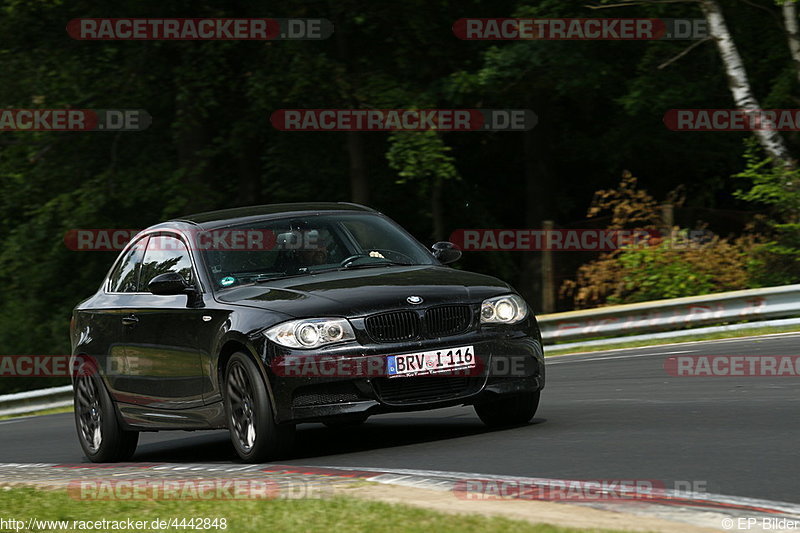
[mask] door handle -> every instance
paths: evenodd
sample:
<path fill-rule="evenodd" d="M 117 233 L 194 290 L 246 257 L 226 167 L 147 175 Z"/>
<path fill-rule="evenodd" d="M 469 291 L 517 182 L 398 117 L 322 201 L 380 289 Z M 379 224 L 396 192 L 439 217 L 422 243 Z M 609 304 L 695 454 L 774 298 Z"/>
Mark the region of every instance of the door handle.
<path fill-rule="evenodd" d="M 128 315 L 130 316 L 123 317 L 122 320 L 122 324 L 125 326 L 131 326 L 136 325 L 139 321 L 139 319 L 134 315 Z"/>

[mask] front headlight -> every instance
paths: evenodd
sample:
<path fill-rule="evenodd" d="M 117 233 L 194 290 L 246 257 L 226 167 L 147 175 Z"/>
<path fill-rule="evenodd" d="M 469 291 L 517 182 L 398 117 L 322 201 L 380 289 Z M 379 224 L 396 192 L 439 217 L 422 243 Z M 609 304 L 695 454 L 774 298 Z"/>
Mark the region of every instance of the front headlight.
<path fill-rule="evenodd" d="M 520 322 L 527 316 L 528 310 L 526 303 L 520 296 L 516 295 L 503 296 L 490 298 L 483 301 L 481 307 L 481 323 L 493 323 L 512 324 Z"/>
<path fill-rule="evenodd" d="M 316 318 L 289 321 L 274 326 L 266 331 L 265 335 L 272 341 L 286 347 L 306 349 L 339 342 L 354 340 L 355 336 L 351 325 L 346 319 L 338 318 Z"/>

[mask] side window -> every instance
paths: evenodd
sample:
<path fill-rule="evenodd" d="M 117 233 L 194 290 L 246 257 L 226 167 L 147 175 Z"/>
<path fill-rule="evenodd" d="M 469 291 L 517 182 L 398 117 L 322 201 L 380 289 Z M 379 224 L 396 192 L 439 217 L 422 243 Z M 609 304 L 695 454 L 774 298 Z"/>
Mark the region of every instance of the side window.
<path fill-rule="evenodd" d="M 146 291 L 149 283 L 155 276 L 169 272 L 176 272 L 182 275 L 187 282 L 192 283 L 192 266 L 188 251 L 184 243 L 175 237 L 161 235 L 151 237 L 147 245 L 141 270 L 140 281 L 141 291 Z"/>
<path fill-rule="evenodd" d="M 112 273 L 109 279 L 108 290 L 111 292 L 137 292 L 142 260 L 147 242 L 148 238 L 143 238 L 133 245 L 119 263 Z"/>

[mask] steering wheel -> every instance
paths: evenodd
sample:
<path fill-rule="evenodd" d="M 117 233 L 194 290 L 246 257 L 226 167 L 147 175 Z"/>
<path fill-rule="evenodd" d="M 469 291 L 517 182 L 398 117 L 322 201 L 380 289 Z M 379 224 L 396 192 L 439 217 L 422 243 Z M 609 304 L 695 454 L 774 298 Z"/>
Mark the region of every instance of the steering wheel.
<path fill-rule="evenodd" d="M 361 253 L 359 254 L 351 255 L 340 262 L 340 267 L 344 267 L 351 262 L 357 259 L 364 257 L 370 257 L 366 254 Z"/>

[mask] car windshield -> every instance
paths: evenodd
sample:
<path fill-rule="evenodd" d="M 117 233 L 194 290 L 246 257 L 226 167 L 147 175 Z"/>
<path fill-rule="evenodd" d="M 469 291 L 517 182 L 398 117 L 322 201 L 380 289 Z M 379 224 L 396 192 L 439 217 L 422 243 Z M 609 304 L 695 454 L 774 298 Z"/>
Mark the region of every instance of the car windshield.
<path fill-rule="evenodd" d="M 389 267 L 396 265 L 427 265 L 438 264 L 430 252 L 395 224 L 382 216 L 369 214 L 347 214 L 343 215 L 315 215 L 254 222 L 208 231 L 200 243 L 211 279 L 216 289 L 341 269 Z"/>

